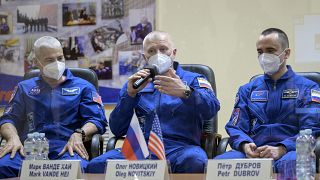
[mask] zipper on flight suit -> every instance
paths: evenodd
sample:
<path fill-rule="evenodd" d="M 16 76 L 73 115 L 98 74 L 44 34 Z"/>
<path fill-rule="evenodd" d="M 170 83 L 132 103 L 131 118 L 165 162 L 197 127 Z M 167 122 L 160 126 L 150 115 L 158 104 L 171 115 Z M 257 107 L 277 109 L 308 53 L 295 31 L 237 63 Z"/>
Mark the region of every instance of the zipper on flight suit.
<path fill-rule="evenodd" d="M 276 90 L 276 87 L 277 81 L 274 81 L 273 86 L 273 90 Z"/>

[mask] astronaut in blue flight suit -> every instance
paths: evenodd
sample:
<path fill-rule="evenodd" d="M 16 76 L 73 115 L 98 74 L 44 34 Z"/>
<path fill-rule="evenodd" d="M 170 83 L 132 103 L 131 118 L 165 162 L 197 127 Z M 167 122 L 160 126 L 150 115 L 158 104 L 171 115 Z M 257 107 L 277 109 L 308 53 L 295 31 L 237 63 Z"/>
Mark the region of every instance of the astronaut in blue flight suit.
<path fill-rule="evenodd" d="M 10 101 L 5 110 L 3 115 L 0 119 L 1 135 L 7 142 L 4 147 L 0 150 L 0 178 L 5 178 L 17 176 L 22 164 L 24 157 L 23 147 L 22 143 L 26 138 L 27 133 L 38 132 L 44 132 L 49 141 L 49 159 L 72 159 L 81 160 L 81 167 L 85 169 L 88 163 L 88 154 L 82 142 L 91 138 L 93 134 L 97 132 L 103 134 L 107 123 L 103 107 L 100 102 L 100 97 L 92 84 L 80 78 L 73 76 L 69 69 L 65 69 L 65 62 L 60 42 L 53 37 L 45 36 L 40 38 L 34 43 L 35 63 L 40 68 L 41 76 L 29 79 L 18 83 Z"/>
<path fill-rule="evenodd" d="M 318 110 L 320 107 L 320 93 L 318 85 L 316 83 L 294 73 L 292 69 L 286 62 L 290 54 L 289 44 L 287 36 L 282 30 L 274 28 L 269 28 L 262 32 L 256 44 L 257 48 L 259 62 L 265 73 L 264 76 L 258 78 L 240 87 L 237 94 L 233 112 L 229 122 L 226 125 L 226 130 L 230 137 L 229 143 L 234 150 L 229 151 L 216 157 L 216 159 L 249 158 L 271 158 L 275 160 L 274 166 L 276 171 L 278 172 L 280 161 L 287 160 L 296 160 L 295 145 L 295 140 L 300 130 L 304 129 L 311 128 L 315 137 L 320 136 L 320 116 Z"/>
<path fill-rule="evenodd" d="M 157 75 L 152 83 L 151 78 L 136 90 L 132 88 L 133 82 L 140 78 L 148 75 L 148 70 L 141 70 L 129 77 L 128 81 L 121 90 L 119 100 L 117 105 L 110 115 L 110 127 L 112 132 L 117 136 L 121 136 L 126 135 L 133 113 L 135 112 L 139 121 L 147 143 L 152 125 L 152 122 L 156 113 L 160 121 L 164 144 L 166 157 L 170 162 L 172 172 L 179 173 L 197 173 L 204 172 L 204 167 L 207 160 L 207 156 L 200 146 L 200 139 L 203 122 L 213 117 L 221 107 L 208 81 L 201 75 L 183 70 L 177 62 L 173 62 L 177 50 L 173 48 L 173 44 L 168 33 L 159 31 L 153 31 L 146 36 L 143 43 L 144 53 L 145 58 L 149 65 L 151 61 L 156 65 L 160 58 L 164 63 L 159 66 L 164 67 L 168 63 L 168 67 L 165 74 Z M 90 161 L 88 168 L 88 172 L 93 173 L 103 173 L 105 169 L 107 159 L 125 159 L 119 149 L 109 151 L 102 155 Z M 150 159 L 157 159 L 153 153 Z"/>

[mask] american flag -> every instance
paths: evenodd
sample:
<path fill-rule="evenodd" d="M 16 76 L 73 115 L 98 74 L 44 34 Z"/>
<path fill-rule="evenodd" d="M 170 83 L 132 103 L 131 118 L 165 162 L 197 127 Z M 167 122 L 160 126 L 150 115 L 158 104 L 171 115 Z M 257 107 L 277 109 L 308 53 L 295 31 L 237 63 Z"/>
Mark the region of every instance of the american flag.
<path fill-rule="evenodd" d="M 99 105 L 103 105 L 101 97 L 98 93 L 93 91 L 92 94 L 92 100 L 95 102 L 101 104 Z"/>
<path fill-rule="evenodd" d="M 163 141 L 161 129 L 159 119 L 157 114 L 155 113 L 154 119 L 153 122 L 152 127 L 149 138 L 148 146 L 149 150 L 155 154 L 160 160 L 164 160 L 166 159 L 165 154 L 164 146 Z"/>

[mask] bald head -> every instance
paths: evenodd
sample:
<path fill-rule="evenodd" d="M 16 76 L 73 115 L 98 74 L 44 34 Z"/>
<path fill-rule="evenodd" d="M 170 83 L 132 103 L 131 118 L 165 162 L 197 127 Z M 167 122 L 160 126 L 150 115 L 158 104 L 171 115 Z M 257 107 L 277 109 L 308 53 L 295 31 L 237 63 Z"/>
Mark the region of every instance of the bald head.
<path fill-rule="evenodd" d="M 150 33 L 144 38 L 143 44 L 144 56 L 147 61 L 151 56 L 152 56 L 159 53 L 168 55 L 169 56 L 173 59 L 175 59 L 176 51 L 177 51 L 174 47 L 174 45 L 169 34 L 167 32 L 159 31 L 154 31 Z"/>
<path fill-rule="evenodd" d="M 144 50 L 146 45 L 147 44 L 151 42 L 166 41 L 171 48 L 175 47 L 174 46 L 174 44 L 170 36 L 167 32 L 161 31 L 152 31 L 154 32 L 150 32 L 144 39 L 143 44 Z"/>
<path fill-rule="evenodd" d="M 61 43 L 55 38 L 50 36 L 43 36 L 35 41 L 34 46 L 34 52 L 36 57 L 42 56 L 41 51 L 42 53 L 43 49 L 54 49 L 59 50 L 57 49 L 62 49 Z"/>

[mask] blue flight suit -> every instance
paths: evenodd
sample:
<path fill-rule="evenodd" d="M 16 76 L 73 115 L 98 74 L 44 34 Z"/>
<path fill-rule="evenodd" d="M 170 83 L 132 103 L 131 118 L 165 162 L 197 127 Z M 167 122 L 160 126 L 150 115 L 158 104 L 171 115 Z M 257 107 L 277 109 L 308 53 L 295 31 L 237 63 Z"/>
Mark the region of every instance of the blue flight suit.
<path fill-rule="evenodd" d="M 278 172 L 280 161 L 285 160 L 296 160 L 295 145 L 295 141 L 300 130 L 304 129 L 311 128 L 315 137 L 320 136 L 320 116 L 319 112 L 320 104 L 316 94 L 320 93 L 318 84 L 294 73 L 289 65 L 288 70 L 281 78 L 276 81 L 273 80 L 266 74 L 240 87 L 237 95 L 233 112 L 230 120 L 225 127 L 230 137 L 229 142 L 233 150 L 216 157 L 216 159 L 246 158 L 246 155 L 242 152 L 241 145 L 246 142 L 250 143 L 253 142 L 259 147 L 265 145 L 277 146 L 282 145 L 286 147 L 287 153 L 279 159 L 274 164 L 276 172 Z"/>
<path fill-rule="evenodd" d="M 134 112 L 135 111 L 147 143 L 155 114 L 157 112 L 161 126 L 166 157 L 170 162 L 172 172 L 179 173 L 190 172 L 188 173 L 204 172 L 204 167 L 207 160 L 207 156 L 200 146 L 200 140 L 204 121 L 213 117 L 221 107 L 214 94 L 213 90 L 204 86 L 198 82 L 199 79 L 203 80 L 204 76 L 184 70 L 175 61 L 174 66 L 176 70 L 176 74 L 189 86 L 194 90 L 190 97 L 186 99 L 168 95 L 162 94 L 154 88 L 154 84 L 150 83 L 134 97 L 130 97 L 127 93 L 127 84 L 125 84 L 120 93 L 120 98 L 116 107 L 112 112 L 109 121 L 111 130 L 116 137 L 127 135 L 126 134 Z M 106 159 L 125 159 L 118 148 L 107 152 L 100 156 L 91 160 L 87 168 L 89 173 L 103 173 L 105 169 Z M 151 159 L 157 159 L 152 153 Z M 207 84 L 209 83 L 205 80 Z"/>
<path fill-rule="evenodd" d="M 67 80 L 53 89 L 40 77 L 32 78 L 18 83 L 15 91 L 0 120 L 0 126 L 5 123 L 12 123 L 16 128 L 22 144 L 26 138 L 28 133 L 37 132 L 44 133 L 49 141 L 49 159 L 76 159 L 81 160 L 81 167 L 85 169 L 89 161 L 81 158 L 75 151 L 74 157 L 69 156 L 68 151 L 58 158 L 58 154 L 66 144 L 76 128 L 80 128 L 85 124 L 89 122 L 95 124 L 100 134 L 104 134 L 107 122 L 102 104 L 98 103 L 97 99 L 99 96 L 94 86 L 85 80 L 73 76 L 70 70 L 66 69 L 64 73 Z M 5 178 L 17 176 L 22 164 L 23 157 L 18 152 L 14 159 L 10 159 L 10 153 L 0 159 L 0 178 Z"/>

